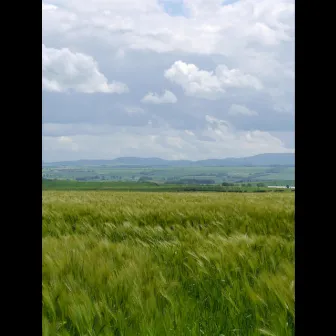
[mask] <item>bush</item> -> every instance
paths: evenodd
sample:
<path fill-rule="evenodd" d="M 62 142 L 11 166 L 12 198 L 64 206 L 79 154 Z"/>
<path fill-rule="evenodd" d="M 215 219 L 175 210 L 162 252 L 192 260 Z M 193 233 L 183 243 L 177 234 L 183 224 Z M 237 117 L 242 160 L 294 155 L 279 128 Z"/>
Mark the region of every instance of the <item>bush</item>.
<path fill-rule="evenodd" d="M 223 181 L 222 186 L 234 186 L 234 183 L 224 182 Z"/>

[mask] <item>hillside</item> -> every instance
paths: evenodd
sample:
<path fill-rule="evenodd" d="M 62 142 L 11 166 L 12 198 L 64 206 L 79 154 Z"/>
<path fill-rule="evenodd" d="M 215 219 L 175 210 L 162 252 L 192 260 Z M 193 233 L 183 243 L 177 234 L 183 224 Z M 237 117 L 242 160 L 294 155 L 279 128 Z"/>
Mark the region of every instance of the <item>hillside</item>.
<path fill-rule="evenodd" d="M 239 166 L 273 166 L 277 165 L 290 166 L 295 166 L 295 153 L 266 153 L 249 157 L 237 158 L 211 159 L 194 161 L 188 160 L 166 160 L 159 158 L 122 157 L 111 160 L 83 160 L 73 161 L 51 162 L 42 162 L 42 166 L 46 167 L 55 166 L 104 166 L 135 167 L 197 167 L 202 167 Z"/>

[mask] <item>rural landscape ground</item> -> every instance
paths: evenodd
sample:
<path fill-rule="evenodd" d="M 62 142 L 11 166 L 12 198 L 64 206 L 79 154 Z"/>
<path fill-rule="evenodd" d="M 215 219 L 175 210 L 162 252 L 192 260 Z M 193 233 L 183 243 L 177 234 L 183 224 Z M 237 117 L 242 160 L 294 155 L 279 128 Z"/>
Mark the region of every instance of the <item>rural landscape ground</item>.
<path fill-rule="evenodd" d="M 295 1 L 290 0 L 42 0 L 42 308 L 42 336 L 294 336 L 300 323 L 295 306 L 295 285 L 299 286 L 299 278 L 295 278 L 295 242 L 295 196 Z M 325 314 L 324 305 L 309 305 L 315 316 L 305 324 L 318 321 L 319 328 L 330 325 L 328 319 L 316 319 L 317 308 Z M 30 76 L 17 76 L 16 85 L 31 86 Z M 19 314 L 13 311 L 14 318 L 30 332 L 30 324 L 18 319 Z M 315 226 L 323 221 L 313 221 L 315 234 L 322 233 Z M 26 140 L 21 146 L 16 148 L 30 149 Z M 311 261 L 311 273 L 319 274 Z M 310 102 L 313 94 L 304 96 Z M 325 335 L 319 330 L 315 335 Z"/>
<path fill-rule="evenodd" d="M 182 335 L 272 335 L 276 336 L 294 335 L 294 192 L 245 193 L 225 192 L 139 192 L 100 190 L 57 190 L 50 185 L 43 192 L 42 209 L 43 285 L 43 306 L 42 319 L 43 335 Z"/>
<path fill-rule="evenodd" d="M 247 184 L 247 183 L 256 184 L 262 182 L 270 185 L 275 184 L 281 185 L 285 184 L 294 185 L 295 175 L 294 154 L 264 154 L 246 158 L 234 159 L 192 161 L 164 160 L 156 158 L 149 159 L 133 158 L 120 158 L 113 160 L 89 160 L 49 163 L 42 163 L 42 177 L 49 180 L 54 179 L 65 181 L 90 182 L 154 182 L 161 185 L 184 184 L 200 184 L 213 185 L 223 183 L 221 182 Z"/>

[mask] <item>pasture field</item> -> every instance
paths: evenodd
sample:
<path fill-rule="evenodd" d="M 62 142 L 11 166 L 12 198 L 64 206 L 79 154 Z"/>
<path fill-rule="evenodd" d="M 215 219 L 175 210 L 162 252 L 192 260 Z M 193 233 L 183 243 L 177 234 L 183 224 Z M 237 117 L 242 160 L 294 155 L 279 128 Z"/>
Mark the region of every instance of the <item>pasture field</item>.
<path fill-rule="evenodd" d="M 42 196 L 42 292 L 43 297 L 42 320 L 43 335 L 123 335 L 127 336 L 140 335 L 152 336 L 175 335 L 241 336 L 258 335 L 294 335 L 294 193 L 184 193 L 88 191 L 58 191 L 44 190 Z"/>

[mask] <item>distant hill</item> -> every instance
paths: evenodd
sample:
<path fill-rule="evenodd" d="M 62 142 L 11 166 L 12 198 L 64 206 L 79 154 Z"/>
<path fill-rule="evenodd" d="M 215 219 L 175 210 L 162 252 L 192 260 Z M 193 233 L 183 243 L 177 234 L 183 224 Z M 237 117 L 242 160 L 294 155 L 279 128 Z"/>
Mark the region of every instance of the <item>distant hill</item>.
<path fill-rule="evenodd" d="M 261 154 L 249 157 L 239 158 L 216 159 L 204 160 L 197 162 L 202 166 L 271 166 L 278 165 L 295 166 L 295 153 L 271 153 L 269 154 Z"/>
<path fill-rule="evenodd" d="M 215 159 L 211 159 L 195 161 L 185 160 L 166 160 L 159 158 L 122 157 L 111 160 L 89 160 L 67 161 L 46 163 L 42 161 L 42 167 L 55 166 L 70 166 L 74 167 L 91 166 L 101 166 L 128 167 L 204 167 L 233 166 L 290 166 L 295 166 L 295 153 L 268 153 L 266 154 L 261 154 L 249 157 L 237 158 Z"/>

